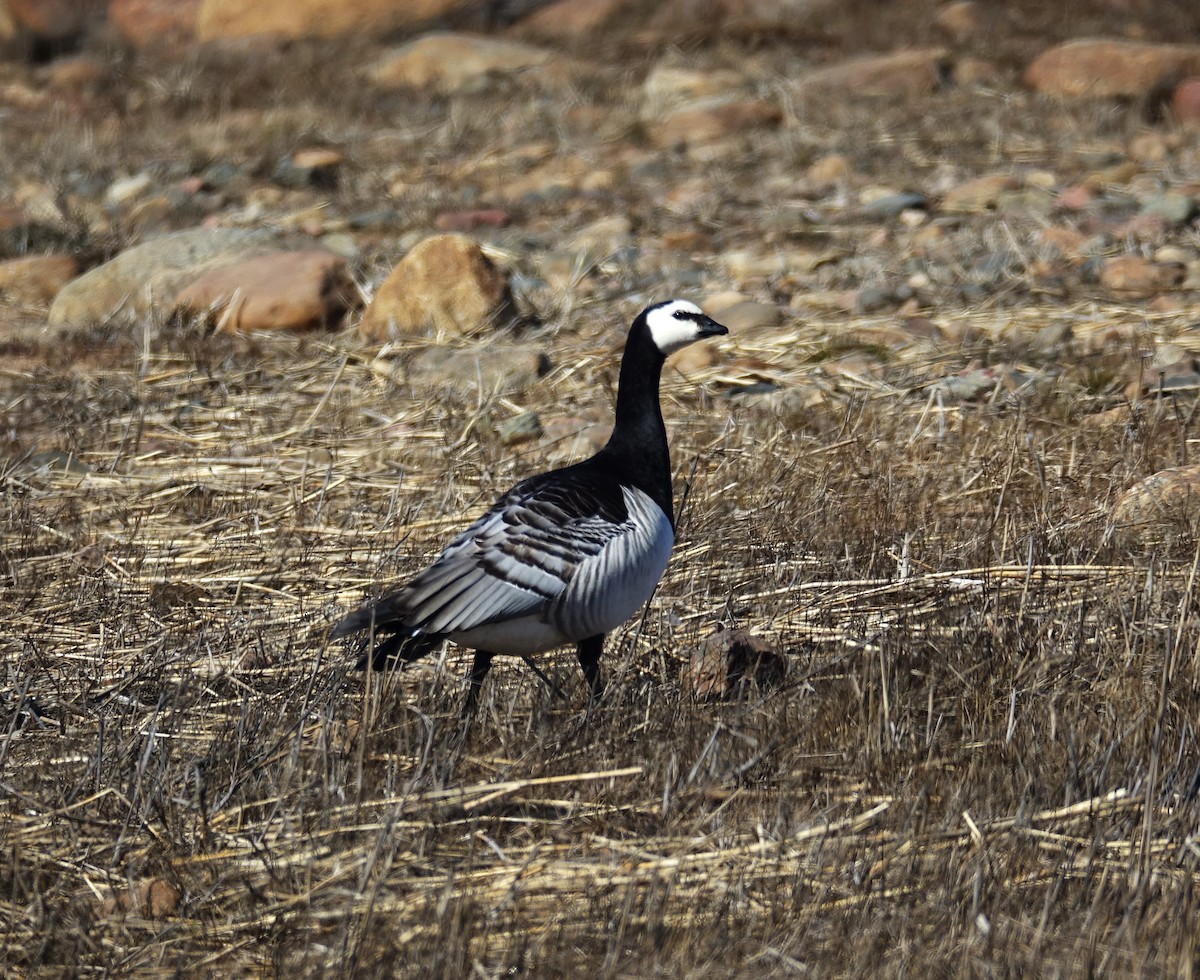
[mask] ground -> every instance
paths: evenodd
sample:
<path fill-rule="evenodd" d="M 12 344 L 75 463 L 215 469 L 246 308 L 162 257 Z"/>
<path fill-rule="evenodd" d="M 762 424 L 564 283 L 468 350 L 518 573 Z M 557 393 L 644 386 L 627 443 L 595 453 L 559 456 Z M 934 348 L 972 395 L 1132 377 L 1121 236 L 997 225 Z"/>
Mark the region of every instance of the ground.
<path fill-rule="evenodd" d="M 299 46 L 258 59 L 208 53 L 170 64 L 112 56 L 85 119 L 49 108 L 10 120 L 6 181 L 53 188 L 66 216 L 53 242 L 95 262 L 140 237 L 136 219 L 88 210 L 110 180 L 151 165 L 163 180 L 235 160 L 244 179 L 220 205 L 247 221 L 317 221 L 315 233 L 356 233 L 355 271 L 366 294 L 439 213 L 498 204 L 513 212 L 509 227 L 479 233 L 512 274 L 527 341 L 544 347 L 553 369 L 513 391 L 431 388 L 404 367 L 428 337 L 368 346 L 352 330 L 232 338 L 162 318 L 48 334 L 36 309 L 11 314 L 0 374 L 1 610 L 0 960 L 13 975 L 503 976 L 1190 976 L 1196 961 L 1200 683 L 1196 528 L 1186 520 L 1128 529 L 1112 519 L 1123 489 L 1194 454 L 1196 386 L 1156 390 L 1151 358 L 1171 344 L 1172 365 L 1200 351 L 1186 286 L 1160 304 L 1103 293 L 1089 267 L 1039 250 L 1037 232 L 1062 214 L 995 211 L 945 221 L 945 250 L 920 251 L 932 214 L 861 216 L 854 195 L 867 186 L 937 194 L 986 172 L 1049 173 L 1058 189 L 1127 159 L 1137 137 L 1160 139 L 1166 156 L 1140 170 L 1174 187 L 1192 164 L 1191 141 L 1144 103 L 1061 103 L 1020 89 L 1001 45 L 999 82 L 907 102 L 792 103 L 797 42 L 708 39 L 682 50 L 634 50 L 617 85 L 585 78 L 567 93 L 526 85 L 417 99 L 346 84 L 362 53 Z M 396 675 L 355 672 L 353 647 L 325 638 L 340 614 L 423 566 L 453 534 L 517 478 L 589 452 L 588 422 L 607 424 L 623 330 L 645 300 L 734 289 L 784 311 L 780 322 L 733 332 L 714 357 L 663 376 L 680 519 L 674 559 L 644 615 L 611 635 L 603 662 L 610 691 L 593 707 L 569 649 L 543 661 L 565 702 L 519 662 L 499 661 L 468 733 L 457 723 L 467 654 L 456 650 Z M 784 121 L 710 154 L 658 148 L 635 111 L 641 77 L 658 57 L 749 71 Z M 748 629 L 787 656 L 785 678 L 698 701 L 680 680 L 693 650 L 718 627 Z M 339 146 L 349 171 L 337 188 L 249 208 L 278 156 L 314 142 Z M 503 185 L 529 175 L 533 139 L 612 178 L 505 197 Z M 572 234 L 611 216 L 630 219 L 625 247 L 573 265 Z M 810 270 L 738 276 L 729 257 L 829 250 Z M 847 154 L 859 183 L 810 193 L 800 175 L 828 152 Z M 536 411 L 543 436 L 506 446 L 496 426 Z M 1158 244 L 1194 254 L 1196 228 L 1181 221 Z M 896 295 L 866 309 L 853 292 L 882 282 Z M 382 232 L 342 219 L 390 207 Z M 685 252 L 658 247 L 671 234 L 690 236 Z M 1104 256 L 1142 250 L 1110 236 Z"/>

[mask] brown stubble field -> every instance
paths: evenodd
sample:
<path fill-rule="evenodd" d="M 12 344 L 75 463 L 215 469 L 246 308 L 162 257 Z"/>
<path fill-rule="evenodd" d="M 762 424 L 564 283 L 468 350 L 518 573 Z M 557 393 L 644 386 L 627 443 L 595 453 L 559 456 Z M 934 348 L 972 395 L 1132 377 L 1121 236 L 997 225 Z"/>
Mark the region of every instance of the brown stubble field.
<path fill-rule="evenodd" d="M 45 339 L 32 316 L 0 367 L 3 436 L 0 791 L 0 962 L 11 975 L 567 976 L 988 976 L 1192 975 L 1197 907 L 1200 660 L 1194 527 L 1115 528 L 1111 506 L 1122 488 L 1195 452 L 1194 392 L 1128 402 L 1119 372 L 1163 340 L 1200 352 L 1191 316 L 1086 296 L 1045 297 L 1020 276 L 973 306 L 949 298 L 972 270 L 965 260 L 928 316 L 947 331 L 894 341 L 895 314 L 799 312 L 780 331 L 727 338 L 717 365 L 665 374 L 664 399 L 682 508 L 675 558 L 645 616 L 609 638 L 606 700 L 591 710 L 571 652 L 549 659 L 565 705 L 521 664 L 502 662 L 486 685 L 479 719 L 465 740 L 456 726 L 465 658 L 455 651 L 397 676 L 363 678 L 324 633 L 342 611 L 424 565 L 455 530 L 518 477 L 590 451 L 573 435 L 504 447 L 494 425 L 521 412 L 607 419 L 623 328 L 648 297 L 688 290 L 678 271 L 613 261 L 597 266 L 587 296 L 546 289 L 518 295 L 556 367 L 517 397 L 472 390 L 423 395 L 406 376 L 403 343 L 380 354 L 348 333 L 227 339 L 193 324 L 143 323 Z M 681 158 L 669 179 L 712 177 L 711 213 L 685 216 L 659 206 L 654 180 L 633 177 L 618 199 L 579 204 L 592 218 L 620 206 L 647 240 L 696 221 L 711 231 L 714 252 L 759 241 L 775 205 L 755 183 L 859 132 L 860 166 L 902 185 L 949 154 L 967 173 L 1044 158 L 1138 130 L 1143 108 L 1039 105 L 1030 98 L 961 93 L 932 106 L 799 107 L 803 122 L 716 164 Z M 227 132 L 268 159 L 296 129 L 330 127 L 349 146 L 360 178 L 341 190 L 346 208 L 372 201 L 384 165 L 465 158 L 549 125 L 558 110 L 540 94 L 509 93 L 504 134 L 485 95 L 412 108 L 411 131 L 396 128 L 395 106 L 310 78 L 312 62 L 283 80 L 293 100 L 253 132 Z M 178 70 L 113 69 L 113 116 L 76 145 L 66 117 L 27 134 L 27 166 L 52 183 L 76 166 L 113 167 L 123 156 L 186 155 L 275 70 L 201 62 Z M 679 676 L 693 649 L 719 625 L 747 628 L 788 654 L 786 679 L 705 702 L 684 695 Z M 1020 365 L 1023 379 L 979 401 L 939 399 L 934 383 L 972 365 Z M 370 285 L 396 256 L 388 240 L 364 248 L 359 274 Z M 417 190 L 404 204 L 419 227 L 440 204 Z M 554 136 L 574 150 L 603 135 L 567 129 Z M 973 231 L 987 248 L 1007 235 L 999 219 Z M 516 269 L 526 260 L 516 236 L 497 246 Z M 889 263 L 886 247 L 860 256 L 866 270 Z M 764 377 L 796 395 L 758 395 Z M 551 236 L 557 215 L 547 206 L 536 218 Z M 867 234 L 852 224 L 836 232 L 844 244 Z M 449 163 L 437 191 L 455 200 Z M 568 100 L 601 102 L 586 86 Z M 1121 351 L 1094 341 L 1115 331 Z"/>

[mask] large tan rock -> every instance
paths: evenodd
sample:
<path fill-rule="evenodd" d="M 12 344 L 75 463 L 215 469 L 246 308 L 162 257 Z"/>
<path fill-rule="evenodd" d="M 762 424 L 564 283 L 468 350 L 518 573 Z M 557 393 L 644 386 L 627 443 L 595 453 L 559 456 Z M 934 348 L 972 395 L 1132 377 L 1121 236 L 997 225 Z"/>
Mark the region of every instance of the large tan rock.
<path fill-rule="evenodd" d="M 236 332 L 327 327 L 341 319 L 354 302 L 357 295 L 344 258 L 328 252 L 313 250 L 268 254 L 210 270 L 181 291 L 176 300 L 176 309 L 183 314 L 206 313 L 222 332 Z"/>
<path fill-rule="evenodd" d="M 950 60 L 947 51 L 941 48 L 903 50 L 888 54 L 856 57 L 809 73 L 801 79 L 800 86 L 802 94 L 820 97 L 844 95 L 874 97 L 914 97 L 932 93 L 943 85 L 948 77 Z"/>
<path fill-rule="evenodd" d="M 455 335 L 473 334 L 490 325 L 502 325 L 511 319 L 513 311 L 507 276 L 490 261 L 476 242 L 466 236 L 450 234 L 426 239 L 413 248 L 396 266 L 380 286 L 365 313 L 359 328 L 361 335 L 371 340 L 385 340 L 394 335 L 432 332 Z"/>
<path fill-rule="evenodd" d="M 572 72 L 570 61 L 548 50 L 520 42 L 456 33 L 429 33 L 387 53 L 377 60 L 369 72 L 371 79 L 382 88 L 432 89 L 447 92 L 462 90 L 486 82 L 489 78 L 537 70 L 539 79 L 562 80 Z"/>
<path fill-rule="evenodd" d="M 50 327 L 61 328 L 89 326 L 116 316 L 134 317 L 143 316 L 154 310 L 167 311 L 173 307 L 177 292 L 208 269 L 278 249 L 270 232 L 252 229 L 213 229 L 197 228 L 161 236 L 134 246 L 71 282 L 57 294 L 48 314 Z"/>
<path fill-rule="evenodd" d="M 465 0 L 332 0 L 202 0 L 197 20 L 197 36 L 204 41 L 233 39 L 264 35 L 289 38 L 375 35 L 426 23 L 464 6 Z"/>
<path fill-rule="evenodd" d="M 1092 39 L 1067 42 L 1045 51 L 1030 64 L 1023 75 L 1025 83 L 1041 93 L 1067 97 L 1098 97 L 1135 96 L 1147 94 L 1180 76 L 1200 72 L 1200 45 L 1176 45 L 1116 40 Z"/>

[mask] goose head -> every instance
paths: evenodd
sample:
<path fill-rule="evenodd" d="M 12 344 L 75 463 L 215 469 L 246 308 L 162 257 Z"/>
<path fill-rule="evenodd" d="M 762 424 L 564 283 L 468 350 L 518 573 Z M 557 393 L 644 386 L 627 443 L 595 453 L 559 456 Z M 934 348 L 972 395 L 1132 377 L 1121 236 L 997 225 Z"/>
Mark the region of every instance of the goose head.
<path fill-rule="evenodd" d="M 728 329 L 708 316 L 696 305 L 686 300 L 672 299 L 649 307 L 639 316 L 651 341 L 664 357 L 692 343 L 708 337 L 728 334 Z"/>

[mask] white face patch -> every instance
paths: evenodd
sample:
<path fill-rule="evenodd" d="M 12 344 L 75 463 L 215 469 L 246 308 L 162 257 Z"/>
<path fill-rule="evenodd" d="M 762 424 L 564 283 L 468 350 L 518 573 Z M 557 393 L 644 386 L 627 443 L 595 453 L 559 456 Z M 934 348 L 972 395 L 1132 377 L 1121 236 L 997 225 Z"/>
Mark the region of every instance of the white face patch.
<path fill-rule="evenodd" d="M 703 336 L 700 325 L 692 316 L 704 317 L 703 311 L 693 303 L 683 300 L 674 300 L 650 310 L 646 319 L 647 327 L 654 343 L 664 355 L 668 355 L 698 340 Z"/>

